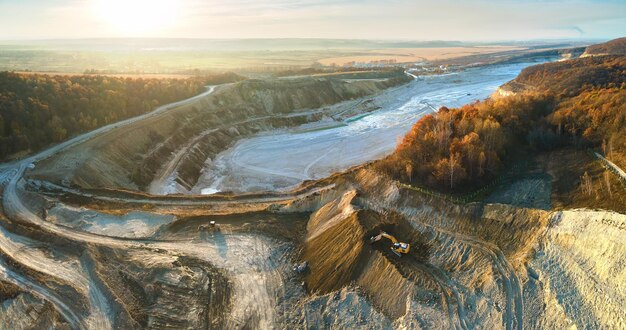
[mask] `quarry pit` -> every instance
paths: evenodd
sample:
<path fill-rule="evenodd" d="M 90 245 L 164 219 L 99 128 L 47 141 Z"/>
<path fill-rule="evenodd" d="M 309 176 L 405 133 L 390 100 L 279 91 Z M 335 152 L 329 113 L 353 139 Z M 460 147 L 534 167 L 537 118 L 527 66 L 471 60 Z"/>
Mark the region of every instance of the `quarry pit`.
<path fill-rule="evenodd" d="M 482 66 L 440 75 L 417 77 L 402 70 L 378 79 L 354 79 L 306 77 L 251 80 L 211 87 L 203 95 L 125 122 L 113 124 L 21 161 L 2 165 L 2 227 L 0 231 L 0 278 L 3 296 L 11 297 L 1 307 L 3 324 L 19 322 L 25 328 L 270 328 L 453 329 L 493 328 L 516 329 L 583 327 L 626 328 L 625 307 L 626 215 L 585 209 L 554 211 L 537 205 L 550 205 L 550 196 L 541 192 L 549 183 L 518 182 L 510 199 L 461 204 L 406 189 L 373 171 L 369 163 L 392 152 L 397 141 L 416 120 L 443 105 L 456 106 L 487 97 L 531 62 Z M 371 244 L 369 238 L 383 230 L 412 246 L 411 252 L 398 258 L 385 240 Z M 531 196 L 543 196 L 540 204 L 523 204 Z M 306 261 L 306 272 L 294 269 Z M 34 307 L 39 316 L 24 312 Z M 594 238 L 600 233 L 606 236 L 601 242 Z"/>

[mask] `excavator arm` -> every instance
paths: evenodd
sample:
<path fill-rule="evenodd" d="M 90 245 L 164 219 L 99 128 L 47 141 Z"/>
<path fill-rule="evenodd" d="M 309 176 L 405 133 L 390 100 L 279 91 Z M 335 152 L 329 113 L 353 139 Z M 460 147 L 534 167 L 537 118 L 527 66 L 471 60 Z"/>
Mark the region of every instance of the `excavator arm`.
<path fill-rule="evenodd" d="M 396 238 L 393 236 L 383 231 L 381 231 L 378 235 L 372 236 L 370 239 L 370 243 L 373 243 L 379 241 L 383 238 L 387 238 L 388 239 L 393 243 L 397 243 L 398 242 Z"/>
<path fill-rule="evenodd" d="M 385 232 L 381 232 L 382 237 L 389 239 L 393 244 L 398 243 L 398 240 L 393 236 Z"/>
<path fill-rule="evenodd" d="M 383 231 L 382 231 L 377 235 L 370 237 L 370 243 L 373 243 L 379 241 L 383 238 L 387 238 L 392 242 L 391 251 L 399 257 L 403 254 L 407 254 L 410 250 L 410 244 L 398 241 L 395 237 Z"/>

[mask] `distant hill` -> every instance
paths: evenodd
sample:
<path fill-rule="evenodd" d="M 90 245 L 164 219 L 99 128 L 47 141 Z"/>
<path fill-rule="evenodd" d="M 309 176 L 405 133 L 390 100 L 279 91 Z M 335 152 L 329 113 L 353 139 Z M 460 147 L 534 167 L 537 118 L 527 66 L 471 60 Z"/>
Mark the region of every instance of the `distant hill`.
<path fill-rule="evenodd" d="M 626 56 L 626 38 L 619 38 L 608 42 L 589 46 L 579 58 L 563 61 L 542 64 L 529 67 L 523 70 L 517 78 L 507 83 L 500 88 L 500 94 L 507 95 L 513 93 L 520 93 L 526 91 L 537 91 L 541 92 L 548 91 L 555 94 L 566 94 L 572 96 L 578 94 L 585 86 L 606 87 L 611 84 L 618 86 L 626 81 Z"/>
<path fill-rule="evenodd" d="M 600 44 L 589 46 L 580 57 L 565 61 L 546 63 L 532 66 L 525 69 L 514 79 L 502 86 L 498 92 L 502 95 L 534 91 L 573 96 L 579 93 L 583 89 L 591 86 L 596 87 L 607 87 L 612 84 L 619 86 L 626 81 L 626 56 L 626 38 L 621 38 Z"/>
<path fill-rule="evenodd" d="M 607 43 L 598 44 L 587 47 L 582 57 L 587 57 L 597 55 L 626 55 L 626 37 L 624 37 L 605 42 Z"/>
<path fill-rule="evenodd" d="M 608 56 L 580 58 L 566 61 L 541 64 L 526 68 L 521 72 L 517 78 L 501 87 L 504 89 L 518 93 L 525 90 L 548 91 L 557 94 L 564 94 L 572 96 L 579 93 L 583 89 L 591 86 L 596 87 L 607 87 L 612 84 L 619 86 L 626 81 L 626 56 L 609 55 Z"/>

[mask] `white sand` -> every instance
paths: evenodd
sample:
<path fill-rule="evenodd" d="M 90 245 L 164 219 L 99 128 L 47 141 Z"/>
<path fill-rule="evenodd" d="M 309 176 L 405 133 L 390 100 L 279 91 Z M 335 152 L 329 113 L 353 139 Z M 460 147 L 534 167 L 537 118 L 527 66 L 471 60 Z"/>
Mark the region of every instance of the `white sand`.
<path fill-rule="evenodd" d="M 211 188 L 210 192 L 221 191 L 229 191 L 240 192 L 287 189 L 299 184 L 304 180 L 322 178 L 334 172 L 344 170 L 352 166 L 383 157 L 393 151 L 398 141 L 419 118 L 434 111 L 443 105 L 454 107 L 488 97 L 502 84 L 516 77 L 521 70 L 533 63 L 520 63 L 469 69 L 463 72 L 443 75 L 421 77 L 403 87 L 390 90 L 378 96 L 374 100 L 381 109 L 370 115 L 342 126 L 329 129 L 302 133 L 281 131 L 241 140 L 233 147 L 219 154 L 213 162 L 208 162 L 196 186 L 192 189 L 192 193 L 200 193 L 203 189 Z"/>

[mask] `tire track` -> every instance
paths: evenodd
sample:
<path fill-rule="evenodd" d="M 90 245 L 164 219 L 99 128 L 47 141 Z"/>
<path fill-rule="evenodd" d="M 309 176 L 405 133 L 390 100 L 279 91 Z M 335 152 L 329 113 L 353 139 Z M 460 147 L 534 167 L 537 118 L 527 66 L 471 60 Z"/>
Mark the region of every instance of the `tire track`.
<path fill-rule="evenodd" d="M 450 326 L 454 325 L 454 329 L 461 329 L 465 330 L 474 328 L 468 322 L 465 310 L 463 304 L 463 300 L 456 287 L 456 286 L 446 274 L 443 270 L 431 264 L 423 264 L 416 262 L 412 265 L 430 275 L 439 287 L 445 300 L 445 304 L 444 308 L 447 309 L 450 322 Z M 451 305 L 456 305 L 456 315 L 454 309 Z M 455 301 L 451 301 L 453 297 Z"/>
<path fill-rule="evenodd" d="M 80 317 L 53 292 L 31 280 L 9 269 L 5 263 L 4 260 L 0 259 L 0 279 L 13 284 L 23 290 L 41 298 L 51 303 L 55 309 L 70 325 L 74 329 L 88 329 L 82 322 Z"/>
<path fill-rule="evenodd" d="M 506 329 L 511 330 L 515 328 L 522 330 L 523 310 L 523 306 L 522 291 L 518 277 L 514 270 L 500 249 L 492 243 L 481 241 L 472 237 L 461 234 L 451 232 L 426 224 L 420 222 L 413 215 L 410 219 L 427 229 L 434 231 L 436 236 L 441 235 L 452 237 L 456 241 L 462 244 L 466 244 L 480 251 L 489 257 L 499 274 L 502 281 L 502 288 L 506 296 L 507 301 L 504 318 Z"/>
<path fill-rule="evenodd" d="M 37 248 L 44 244 L 32 240 L 28 238 L 9 233 L 4 228 L 0 226 L 0 251 L 19 264 L 38 273 L 42 274 L 68 286 L 76 289 L 77 292 L 89 300 L 91 304 L 89 320 L 89 324 L 99 329 L 111 329 L 111 323 L 109 319 L 114 317 L 101 312 L 108 306 L 108 303 L 98 288 L 93 285 L 88 277 L 83 271 L 87 272 L 89 270 L 80 267 L 79 262 L 75 262 L 75 260 L 59 261 L 49 257 Z"/>
<path fill-rule="evenodd" d="M 213 245 L 202 242 L 174 241 L 159 241 L 135 239 L 123 239 L 89 233 L 61 226 L 45 221 L 28 209 L 19 198 L 17 191 L 19 176 L 15 176 L 4 191 L 3 201 L 6 214 L 16 221 L 36 226 L 41 230 L 73 241 L 122 249 L 161 249 L 171 253 L 199 258 L 227 271 L 233 276 L 235 285 L 234 305 L 236 309 L 231 313 L 228 325 L 235 327 L 257 324 L 262 328 L 270 328 L 274 327 L 277 288 L 275 281 L 282 277 L 270 257 L 272 249 L 266 240 L 254 235 L 225 235 Z M 92 317 L 108 314 L 110 308 L 100 292 L 95 292 L 96 286 L 91 287 L 87 278 L 87 295 L 94 311 L 99 312 Z M 103 319 L 96 319 L 98 324 L 105 328 L 108 321 Z M 72 311 L 64 303 L 60 308 Z"/>
<path fill-rule="evenodd" d="M 477 239 L 473 237 L 448 231 L 432 225 L 424 223 L 415 215 L 412 208 L 399 208 L 398 211 L 409 219 L 411 223 L 420 226 L 424 229 L 434 233 L 434 239 L 438 239 L 439 235 L 450 237 L 461 244 L 466 244 L 480 251 L 489 257 L 499 274 L 502 281 L 502 288 L 506 297 L 506 305 L 504 321 L 506 329 L 510 330 L 515 329 L 521 330 L 523 325 L 523 305 L 522 290 L 519 279 L 512 266 L 508 261 L 500 249 L 494 244 Z M 379 202 L 373 202 L 368 200 L 364 203 L 369 207 L 380 212 L 385 212 L 386 207 Z M 458 312 L 459 318 L 463 318 L 462 314 Z M 469 324 L 466 319 L 464 324 Z"/>

